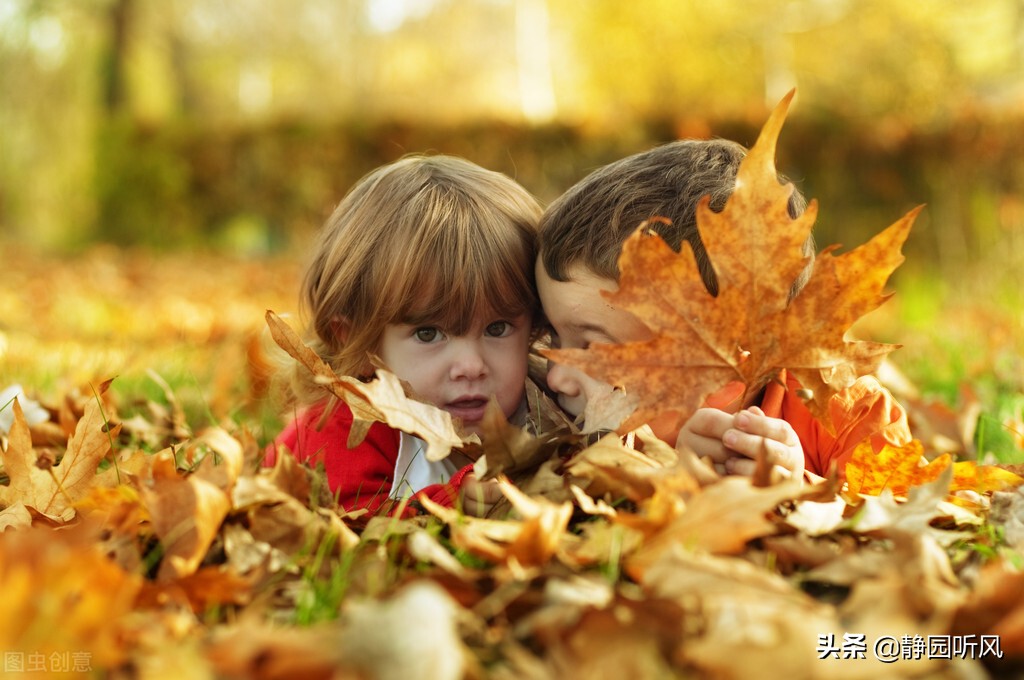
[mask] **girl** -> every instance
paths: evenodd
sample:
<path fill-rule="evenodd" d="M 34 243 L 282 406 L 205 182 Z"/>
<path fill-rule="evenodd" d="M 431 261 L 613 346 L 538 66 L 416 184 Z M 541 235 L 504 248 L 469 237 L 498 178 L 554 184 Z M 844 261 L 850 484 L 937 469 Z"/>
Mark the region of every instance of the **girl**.
<path fill-rule="evenodd" d="M 523 401 L 529 345 L 537 301 L 532 275 L 535 252 L 535 229 L 542 209 L 531 195 L 513 180 L 457 157 L 440 156 L 410 156 L 371 172 L 351 189 L 324 226 L 303 285 L 303 301 L 309 312 L 311 345 L 338 374 L 368 379 L 373 375 L 372 355 L 408 384 L 417 397 L 451 413 L 468 432 L 477 432 L 487 402 L 493 395 L 507 418 L 514 419 Z M 378 510 L 388 500 L 419 493 L 450 507 L 462 494 L 467 512 L 484 512 L 499 496 L 495 485 L 473 481 L 470 464 L 461 467 L 450 457 L 435 463 L 426 461 L 424 441 L 375 422 L 362 443 L 350 450 L 346 445 L 354 417 L 346 404 L 328 405 L 324 393 L 301 366 L 292 380 L 299 402 L 308 406 L 278 437 L 265 462 L 272 464 L 281 445 L 303 462 L 324 464 L 330 487 L 344 508 Z"/>

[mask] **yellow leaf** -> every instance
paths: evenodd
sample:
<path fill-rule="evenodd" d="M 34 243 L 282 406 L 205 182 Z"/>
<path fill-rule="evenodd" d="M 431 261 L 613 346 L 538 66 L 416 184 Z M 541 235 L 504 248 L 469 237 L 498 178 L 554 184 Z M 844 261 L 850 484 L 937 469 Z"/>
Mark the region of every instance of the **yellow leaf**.
<path fill-rule="evenodd" d="M 910 487 L 934 481 L 949 462 L 948 456 L 937 459 L 929 466 L 923 456 L 923 448 L 921 442 L 915 439 L 903 446 L 897 447 L 887 444 L 876 454 L 867 440 L 856 446 L 851 457 L 846 466 L 847 489 L 850 495 L 878 495 L 887 487 L 895 496 L 905 496 Z"/>
<path fill-rule="evenodd" d="M 967 490 L 983 493 L 1003 490 L 1021 485 L 1024 481 L 1022 477 L 1008 470 L 993 465 L 978 465 L 976 461 L 963 461 L 954 463 L 953 470 L 953 478 L 950 491 Z"/>

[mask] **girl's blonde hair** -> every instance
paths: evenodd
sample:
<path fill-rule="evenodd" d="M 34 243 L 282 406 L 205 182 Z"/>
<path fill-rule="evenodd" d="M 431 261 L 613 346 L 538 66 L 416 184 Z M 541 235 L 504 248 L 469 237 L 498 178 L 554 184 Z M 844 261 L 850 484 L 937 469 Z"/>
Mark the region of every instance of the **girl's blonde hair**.
<path fill-rule="evenodd" d="M 533 273 L 536 250 L 536 226 L 542 210 L 536 200 L 514 180 L 458 157 L 413 155 L 374 170 L 359 181 L 342 200 L 321 230 L 303 285 L 303 302 L 310 320 L 306 340 L 339 375 L 366 377 L 373 372 L 369 356 L 377 352 L 386 325 L 394 323 L 436 325 L 455 335 L 465 334 L 476 313 L 490 313 L 509 318 L 525 313 L 535 316 L 538 305 Z M 306 370 L 298 367 L 293 384 L 298 400 L 309 403 L 325 396 Z"/>

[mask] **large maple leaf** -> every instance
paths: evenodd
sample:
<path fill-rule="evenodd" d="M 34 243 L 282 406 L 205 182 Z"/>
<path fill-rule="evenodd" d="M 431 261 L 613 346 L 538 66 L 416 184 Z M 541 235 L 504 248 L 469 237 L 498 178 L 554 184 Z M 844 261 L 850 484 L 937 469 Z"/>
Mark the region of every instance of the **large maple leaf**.
<path fill-rule="evenodd" d="M 602 294 L 613 304 L 635 315 L 653 331 L 653 339 L 616 345 L 594 344 L 586 349 L 547 350 L 546 357 L 578 368 L 596 378 L 624 388 L 639 401 L 637 409 L 620 427 L 621 432 L 673 413 L 678 424 L 685 421 L 714 392 L 732 381 L 743 383 L 745 400 L 785 369 L 813 394 L 809 406 L 816 415 L 823 414 L 829 398 L 875 368 L 895 346 L 846 338 L 852 323 L 888 299 L 883 289 L 890 275 L 903 260 L 901 250 L 919 207 L 860 247 L 842 255 L 832 254 L 838 246 L 827 247 L 816 259 L 807 285 L 790 301 L 792 286 L 808 262 L 802 250 L 817 215 L 817 202 L 811 201 L 803 215 L 792 219 L 786 209 L 794 187 L 779 183 L 774 162 L 777 141 L 793 92 L 776 107 L 738 171 L 736 187 L 721 213 L 712 212 L 707 196 L 698 205 L 696 217 L 699 232 L 717 276 L 719 294 L 712 297 L 703 284 L 692 252 L 687 247 L 676 253 L 661 238 L 641 225 L 625 243 L 619 261 L 619 290 Z"/>

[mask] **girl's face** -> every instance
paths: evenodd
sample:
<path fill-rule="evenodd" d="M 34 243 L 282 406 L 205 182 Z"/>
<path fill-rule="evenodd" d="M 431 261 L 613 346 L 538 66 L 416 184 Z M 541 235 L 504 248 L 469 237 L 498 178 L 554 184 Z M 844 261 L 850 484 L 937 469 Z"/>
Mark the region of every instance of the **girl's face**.
<path fill-rule="evenodd" d="M 452 335 L 440 326 L 424 325 L 389 324 L 385 328 L 379 350 L 380 355 L 389 369 L 403 380 L 409 382 L 415 394 L 460 419 L 467 432 L 479 433 L 479 425 L 488 401 L 493 395 L 507 418 L 518 410 L 523 395 L 527 370 L 527 357 L 531 334 L 531 316 L 525 313 L 515 318 L 505 318 L 489 313 L 478 313 L 465 335 Z"/>

